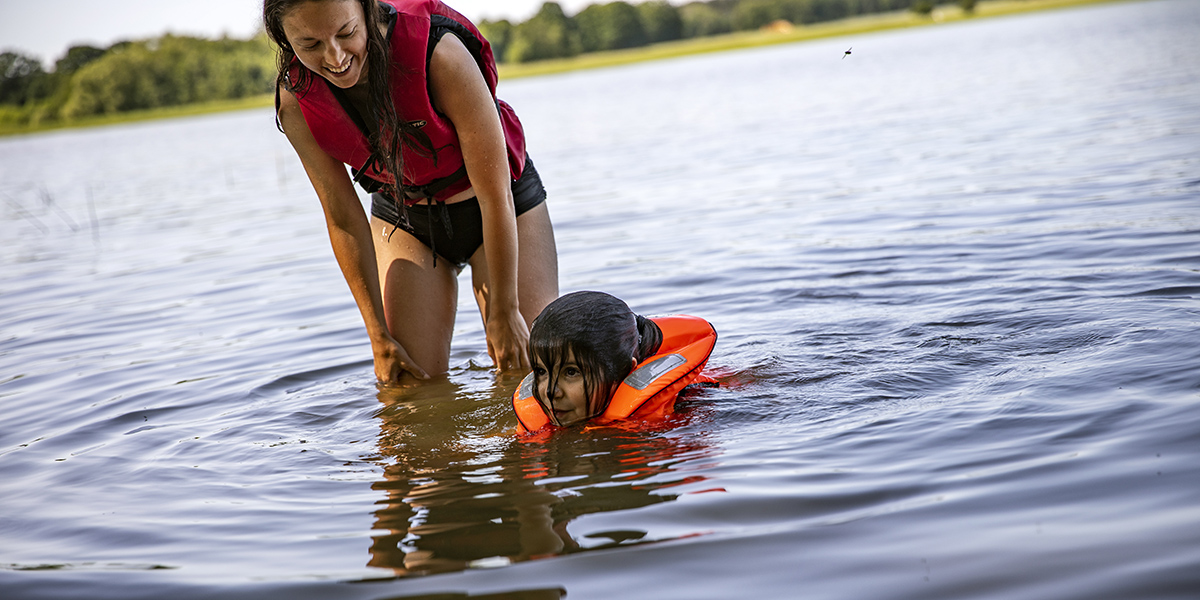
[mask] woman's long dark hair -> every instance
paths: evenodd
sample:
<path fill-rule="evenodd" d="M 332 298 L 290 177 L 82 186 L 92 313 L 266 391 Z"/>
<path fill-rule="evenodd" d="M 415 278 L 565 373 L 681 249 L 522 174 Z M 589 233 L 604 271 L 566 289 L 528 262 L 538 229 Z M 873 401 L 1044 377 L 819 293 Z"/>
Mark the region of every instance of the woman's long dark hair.
<path fill-rule="evenodd" d="M 279 89 L 284 89 L 300 97 L 304 95 L 314 83 L 314 73 L 301 65 L 296 80 L 292 82 L 289 73 L 297 56 L 287 39 L 282 22 L 287 13 L 300 4 L 315 1 L 356 1 L 363 9 L 367 38 L 367 62 L 368 96 L 373 116 L 380 126 L 369 135 L 369 142 L 373 155 L 394 178 L 394 183 L 388 187 L 395 202 L 402 209 L 405 197 L 402 191 L 403 158 L 401 148 L 402 143 L 432 154 L 433 149 L 428 137 L 418 129 L 404 121 L 397 115 L 391 93 L 392 66 L 388 42 L 380 27 L 390 12 L 376 0 L 263 0 L 263 19 L 266 32 L 278 47 L 278 69 L 275 105 L 277 126 L 283 132 L 278 116 L 280 105 Z M 363 165 L 362 170 L 366 170 L 370 165 Z"/>
<path fill-rule="evenodd" d="M 531 365 L 539 361 L 546 368 L 548 380 L 545 390 L 555 390 L 558 368 L 571 353 L 583 374 L 585 395 L 589 400 L 588 419 L 603 413 L 616 389 L 632 370 L 632 358 L 640 363 L 657 352 L 662 340 L 662 332 L 653 321 L 633 313 L 626 303 L 606 293 L 583 291 L 565 295 L 550 303 L 535 320 L 530 330 L 529 351 Z M 533 385 L 534 396 L 544 408 L 548 400 L 540 396 L 539 385 Z"/>

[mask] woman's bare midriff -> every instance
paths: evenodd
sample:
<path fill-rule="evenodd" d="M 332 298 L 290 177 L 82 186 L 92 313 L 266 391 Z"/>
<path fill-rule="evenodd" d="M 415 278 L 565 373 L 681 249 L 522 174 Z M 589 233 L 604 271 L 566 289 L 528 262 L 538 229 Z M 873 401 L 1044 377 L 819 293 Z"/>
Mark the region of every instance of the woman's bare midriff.
<path fill-rule="evenodd" d="M 472 187 L 471 187 L 450 197 L 445 200 L 445 204 L 454 204 L 475 197 L 475 194 Z M 414 203 L 417 205 L 427 205 L 433 202 L 430 198 L 426 198 Z"/>

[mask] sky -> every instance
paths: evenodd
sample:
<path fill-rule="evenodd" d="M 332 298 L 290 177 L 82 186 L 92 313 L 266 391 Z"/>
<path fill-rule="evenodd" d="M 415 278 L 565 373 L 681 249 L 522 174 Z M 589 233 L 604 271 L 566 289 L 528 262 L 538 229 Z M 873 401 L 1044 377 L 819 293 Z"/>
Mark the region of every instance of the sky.
<path fill-rule="evenodd" d="M 107 47 L 116 41 L 154 37 L 167 32 L 219 38 L 223 33 L 240 38 L 249 37 L 259 28 L 261 0 L 0 0 L 0 51 L 14 50 L 40 58 L 47 67 L 63 56 L 68 47 L 79 44 Z M 544 0 L 446 0 L 449 5 L 473 20 L 506 18 L 522 22 L 535 13 Z M 598 0 L 557 0 L 569 15 Z"/>

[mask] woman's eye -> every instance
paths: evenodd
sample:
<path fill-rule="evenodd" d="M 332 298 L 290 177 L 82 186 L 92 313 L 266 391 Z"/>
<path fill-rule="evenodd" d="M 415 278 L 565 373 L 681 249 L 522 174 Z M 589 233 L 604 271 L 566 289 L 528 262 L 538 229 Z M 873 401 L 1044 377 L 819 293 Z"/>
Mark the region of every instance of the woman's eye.
<path fill-rule="evenodd" d="M 539 367 L 534 367 L 533 370 L 534 375 L 539 378 L 546 376 L 546 369 Z"/>
<path fill-rule="evenodd" d="M 580 371 L 574 367 L 568 367 L 564 370 L 564 374 L 569 377 L 575 377 L 580 375 Z"/>

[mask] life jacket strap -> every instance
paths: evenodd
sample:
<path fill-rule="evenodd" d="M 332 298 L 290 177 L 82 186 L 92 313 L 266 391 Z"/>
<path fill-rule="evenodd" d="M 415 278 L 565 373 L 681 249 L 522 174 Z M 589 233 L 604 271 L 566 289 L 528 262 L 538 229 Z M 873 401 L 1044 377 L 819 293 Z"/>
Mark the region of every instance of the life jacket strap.
<path fill-rule="evenodd" d="M 407 200 L 434 199 L 437 194 L 466 177 L 467 172 L 465 164 L 451 174 L 423 185 L 411 185 L 401 184 L 401 191 Z M 351 168 L 352 180 L 368 193 L 381 193 L 391 200 L 396 202 L 391 186 L 371 177 L 365 174 L 374 166 L 378 168 L 379 162 L 376 153 L 372 153 L 360 168 Z"/>

